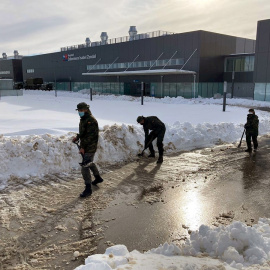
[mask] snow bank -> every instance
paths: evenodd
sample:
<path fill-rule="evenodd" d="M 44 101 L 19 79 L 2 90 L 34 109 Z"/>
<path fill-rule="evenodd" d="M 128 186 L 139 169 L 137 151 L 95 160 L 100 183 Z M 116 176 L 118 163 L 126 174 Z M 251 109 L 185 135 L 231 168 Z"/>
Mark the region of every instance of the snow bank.
<path fill-rule="evenodd" d="M 109 96 L 94 96 L 95 102 L 91 103 L 91 109 L 98 120 L 101 128 L 99 144 L 95 159 L 100 166 L 133 160 L 142 149 L 144 140 L 143 128 L 135 122 L 138 115 L 156 115 L 166 123 L 167 130 L 164 141 L 164 145 L 166 153 L 176 152 L 180 150 L 187 150 L 210 146 L 220 142 L 234 142 L 240 139 L 243 129 L 243 123 L 246 119 L 247 108 L 229 107 L 225 114 L 221 111 L 221 106 L 202 103 L 198 100 L 188 100 L 181 98 L 168 98 L 160 99 L 146 98 L 146 106 L 141 106 L 138 98 L 127 96 Z M 67 172 L 74 168 L 77 168 L 80 161 L 80 156 L 75 145 L 70 142 L 78 128 L 79 117 L 75 111 L 76 104 L 89 98 L 86 94 L 79 93 L 60 92 L 56 98 L 53 92 L 39 91 L 24 91 L 25 95 L 21 97 L 4 97 L 0 104 L 0 122 L 2 137 L 0 134 L 0 188 L 4 187 L 7 180 L 13 177 L 31 178 L 33 176 L 41 176 L 45 174 Z M 269 112 L 256 111 L 260 119 L 260 135 L 266 134 L 270 132 Z M 209 102 L 216 101 L 209 98 Z M 197 102 L 201 104 L 193 104 Z"/>
<path fill-rule="evenodd" d="M 180 269 L 189 270 L 221 270 L 240 269 L 253 270 L 258 269 L 265 270 L 270 268 L 270 219 L 260 219 L 258 223 L 252 227 L 240 222 L 234 222 L 230 225 L 213 228 L 203 225 L 199 229 L 199 231 L 193 232 L 183 245 L 178 247 L 174 244 L 164 244 L 143 254 L 137 251 L 128 252 L 127 248 L 123 245 L 119 245 L 108 248 L 104 255 L 97 254 L 90 256 L 85 260 L 85 264 L 76 268 L 76 270 L 90 270 L 94 269 L 98 270 L 125 269 L 136 270 L 143 269 L 152 270 L 157 269 L 176 270 Z"/>
<path fill-rule="evenodd" d="M 36 136 L 24 136 L 10 137 L 0 136 L 0 165 L 1 169 L 0 182 L 4 188 L 4 181 L 11 177 L 22 177 L 27 179 L 32 176 L 42 176 L 45 174 L 68 172 L 73 168 L 77 168 L 80 161 L 80 156 L 75 145 L 70 142 L 75 133 L 69 133 L 60 137 L 48 134 Z M 177 122 L 172 126 L 167 125 L 167 130 L 164 142 L 165 153 L 169 153 L 176 152 L 180 150 L 187 150 L 199 147 L 205 147 L 213 145 L 219 142 L 233 142 L 239 139 L 243 129 L 242 125 L 230 123 L 192 125 L 189 123 L 182 123 Z M 100 135 L 98 149 L 94 160 L 101 166 L 105 165 L 114 164 L 121 162 L 134 160 L 137 155 L 143 148 L 144 136 L 142 128 L 123 124 L 119 125 L 105 126 Z M 270 125 L 269 120 L 265 119 L 260 123 L 260 132 L 263 134 L 270 132 Z"/>
<path fill-rule="evenodd" d="M 11 177 L 17 177 L 28 178 L 32 176 L 42 176 L 45 174 L 68 172 L 77 167 L 80 160 L 76 146 L 70 142 L 75 133 L 68 133 L 67 135 L 57 136 L 48 134 L 36 136 L 26 136 L 8 137 L 0 136 L 0 182 L 4 188 L 4 181 Z M 167 130 L 164 142 L 165 153 L 169 153 L 176 152 L 180 150 L 188 150 L 200 147 L 205 147 L 213 145 L 219 142 L 233 142 L 239 139 L 243 129 L 242 125 L 230 123 L 192 125 L 189 123 L 182 123 L 177 122 L 173 125 L 166 125 Z M 100 135 L 98 149 L 94 160 L 101 166 L 105 165 L 114 164 L 121 162 L 134 160 L 138 153 L 143 149 L 144 135 L 141 127 L 126 125 L 119 125 L 105 126 Z M 270 133 L 270 125 L 269 120 L 265 119 L 260 123 L 260 130 L 261 134 Z"/>

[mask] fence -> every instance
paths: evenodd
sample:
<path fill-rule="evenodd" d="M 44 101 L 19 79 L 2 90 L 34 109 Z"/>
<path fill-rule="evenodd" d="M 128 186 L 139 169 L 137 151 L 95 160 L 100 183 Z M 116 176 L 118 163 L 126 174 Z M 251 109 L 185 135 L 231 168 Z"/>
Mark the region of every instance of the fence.
<path fill-rule="evenodd" d="M 254 98 L 254 100 L 265 101 L 270 101 L 270 83 L 255 83 Z"/>
<path fill-rule="evenodd" d="M 204 98 L 209 98 L 214 97 L 215 94 L 223 94 L 223 83 L 196 83 L 194 88 L 194 84 L 190 82 L 185 82 L 183 83 L 150 83 L 146 92 L 146 95 L 153 96 L 153 97 L 162 98 L 166 96 L 171 97 L 176 97 L 181 96 L 188 99 L 200 96 Z M 59 91 L 70 91 L 77 92 L 81 90 L 86 89 L 92 88 L 94 92 L 102 94 L 130 95 L 140 95 L 140 83 L 136 83 L 138 84 L 132 86 L 136 88 L 132 90 L 130 88 L 131 82 L 130 84 L 121 82 L 81 82 L 56 82 L 56 89 Z"/>

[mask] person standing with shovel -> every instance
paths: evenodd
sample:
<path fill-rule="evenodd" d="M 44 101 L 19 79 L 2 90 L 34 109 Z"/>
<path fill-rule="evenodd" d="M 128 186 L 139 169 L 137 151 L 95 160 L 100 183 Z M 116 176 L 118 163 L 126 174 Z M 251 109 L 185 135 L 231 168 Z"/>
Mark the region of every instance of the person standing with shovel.
<path fill-rule="evenodd" d="M 258 117 L 255 113 L 254 109 L 249 109 L 249 112 L 247 116 L 247 122 L 244 127 L 245 127 L 246 136 L 247 148 L 245 151 L 246 152 L 252 152 L 252 151 L 251 138 L 253 142 L 254 152 L 256 152 L 258 147 L 258 140 L 257 142 L 258 133 L 259 121 Z"/>
<path fill-rule="evenodd" d="M 165 124 L 159 119 L 155 116 L 146 117 L 142 116 L 138 116 L 137 121 L 137 122 L 143 126 L 145 134 L 145 147 L 143 151 L 149 148 L 151 154 L 147 157 L 155 157 L 155 153 L 152 142 L 154 140 L 157 138 L 157 145 L 159 153 L 159 157 L 157 163 L 160 164 L 163 162 L 163 156 L 164 150 L 163 145 L 163 141 L 166 130 Z M 149 135 L 149 130 L 151 130 L 151 131 Z"/>
<path fill-rule="evenodd" d="M 99 129 L 97 120 L 95 119 L 90 110 L 88 105 L 83 102 L 77 105 L 77 110 L 80 117 L 79 132 L 76 137 L 71 140 L 78 145 L 79 149 L 79 153 L 82 155 L 83 159 L 82 163 L 80 163 L 81 167 L 81 171 L 85 184 L 85 189 L 80 195 L 80 197 L 86 197 L 91 195 L 92 191 L 91 184 L 96 185 L 99 183 L 103 182 L 99 172 L 94 162 L 93 163 L 95 153 L 97 149 L 98 140 L 99 136 Z M 91 182 L 91 178 L 90 169 L 95 177 L 95 181 Z M 80 147 L 78 142 L 80 139 Z"/>

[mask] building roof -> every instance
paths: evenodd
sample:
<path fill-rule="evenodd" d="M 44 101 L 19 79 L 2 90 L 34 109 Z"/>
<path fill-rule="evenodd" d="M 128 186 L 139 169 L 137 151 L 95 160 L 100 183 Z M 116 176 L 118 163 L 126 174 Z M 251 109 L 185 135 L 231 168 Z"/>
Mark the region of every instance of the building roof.
<path fill-rule="evenodd" d="M 120 76 L 139 75 L 163 75 L 188 74 L 196 74 L 196 72 L 192 71 L 183 70 L 177 69 L 156 69 L 154 70 L 144 70 L 128 71 L 110 72 L 94 72 L 82 73 L 82 75 L 97 76 Z"/>

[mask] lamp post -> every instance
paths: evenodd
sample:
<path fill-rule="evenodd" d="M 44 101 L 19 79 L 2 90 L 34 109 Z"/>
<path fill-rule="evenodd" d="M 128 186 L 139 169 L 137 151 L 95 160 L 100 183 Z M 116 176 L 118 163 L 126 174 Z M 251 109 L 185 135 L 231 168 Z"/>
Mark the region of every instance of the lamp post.
<path fill-rule="evenodd" d="M 235 97 L 234 96 L 234 86 L 235 72 L 235 61 L 234 59 L 233 64 L 232 79 L 232 85 L 231 94 L 231 98 Z"/>
<path fill-rule="evenodd" d="M 226 108 L 226 101 L 227 87 L 227 83 L 228 82 L 224 81 L 224 85 L 223 98 L 223 112 L 225 112 Z"/>
<path fill-rule="evenodd" d="M 144 89 L 144 84 L 145 83 L 141 82 L 141 105 L 143 105 Z"/>
<path fill-rule="evenodd" d="M 55 90 L 55 97 L 57 97 L 57 93 L 56 80 L 56 69 L 54 66 L 54 76 Z M 58 61 L 52 60 L 52 63 L 58 63 Z"/>
<path fill-rule="evenodd" d="M 196 98 L 196 74 L 193 74 L 193 78 L 194 80 L 193 85 L 194 99 Z"/>

